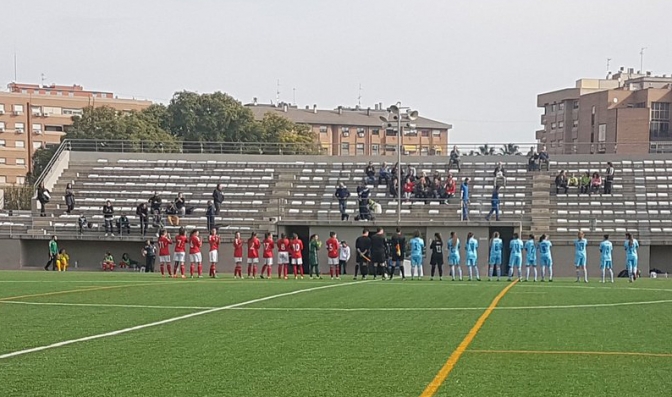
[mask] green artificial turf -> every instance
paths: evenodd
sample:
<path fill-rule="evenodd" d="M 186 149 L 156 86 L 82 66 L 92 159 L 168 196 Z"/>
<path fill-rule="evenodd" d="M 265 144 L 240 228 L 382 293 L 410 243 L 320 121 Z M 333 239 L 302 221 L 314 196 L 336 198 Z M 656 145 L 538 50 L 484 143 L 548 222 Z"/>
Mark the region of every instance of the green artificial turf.
<path fill-rule="evenodd" d="M 136 326 L 294 291 L 314 289 L 111 336 L 0 359 L 0 396 L 386 396 L 419 396 L 507 282 L 387 281 L 355 283 L 351 280 L 234 280 L 227 274 L 216 280 L 172 280 L 153 274 L 73 272 L 0 272 L 0 355 Z M 616 284 L 575 284 L 566 278 L 550 283 L 518 283 L 504 296 L 439 389 L 438 396 L 668 396 L 672 385 L 672 280 L 639 279 L 634 285 L 620 278 Z M 657 353 L 664 356 L 603 355 L 599 352 Z M 2 302 L 14 296 L 25 296 L 10 301 L 55 304 L 39 305 Z M 591 354 L 545 354 L 549 352 L 587 352 Z"/>

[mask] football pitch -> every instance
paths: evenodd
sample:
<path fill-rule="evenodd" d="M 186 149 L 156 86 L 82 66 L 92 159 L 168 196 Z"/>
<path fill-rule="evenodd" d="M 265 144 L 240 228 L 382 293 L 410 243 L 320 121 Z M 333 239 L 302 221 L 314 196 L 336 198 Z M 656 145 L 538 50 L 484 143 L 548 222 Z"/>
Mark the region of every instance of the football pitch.
<path fill-rule="evenodd" d="M 557 279 L 553 283 L 420 281 L 354 281 L 348 276 L 343 280 L 235 280 L 226 274 L 215 280 L 163 279 L 156 274 L 76 272 L 22 272 L 0 271 L 0 396 L 364 396 L 670 396 L 672 387 L 672 279 L 640 279 L 630 285 L 625 278 L 604 286 L 594 279 L 588 284 L 575 284 L 571 279 Z"/>

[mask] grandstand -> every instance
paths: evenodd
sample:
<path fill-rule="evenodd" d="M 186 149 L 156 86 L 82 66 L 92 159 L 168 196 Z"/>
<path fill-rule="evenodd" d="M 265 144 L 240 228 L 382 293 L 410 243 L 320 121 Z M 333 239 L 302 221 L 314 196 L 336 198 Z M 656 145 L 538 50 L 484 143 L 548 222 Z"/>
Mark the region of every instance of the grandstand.
<path fill-rule="evenodd" d="M 251 154 L 147 153 L 96 150 L 97 146 L 70 145 L 67 140 L 62 145 L 43 178 L 46 187 L 52 191 L 52 200 L 47 207 L 48 217 L 39 218 L 36 204 L 32 214 L 3 215 L 1 245 L 8 247 L 20 240 L 22 246 L 18 266 L 36 266 L 42 263 L 44 240 L 54 233 L 62 239 L 90 241 L 85 250 L 80 247 L 74 256 L 88 263 L 108 247 L 114 247 L 119 252 L 138 252 L 141 239 L 135 215 L 136 204 L 147 200 L 156 190 L 166 202 L 175 198 L 178 192 L 183 192 L 189 205 L 195 207 L 194 214 L 183 218 L 181 224 L 189 229 L 206 227 L 205 208 L 217 183 L 222 183 L 225 198 L 220 215 L 216 221 L 226 242 L 238 229 L 244 236 L 249 232 L 297 232 L 304 238 L 309 233 L 325 233 L 335 229 L 342 238 L 355 240 L 363 225 L 391 228 L 397 225 L 397 201 L 387 197 L 384 187 L 373 188 L 372 199 L 382 204 L 383 211 L 374 222 L 341 221 L 337 202 L 333 197 L 335 185 L 343 181 L 353 194 L 348 203 L 348 212 L 354 214 L 357 210 L 355 188 L 363 178 L 365 165 L 371 160 L 377 166 L 391 158 L 343 158 L 327 156 L 292 156 Z M 528 233 L 548 233 L 553 241 L 556 263 L 572 264 L 573 252 L 569 244 L 579 230 L 585 231 L 592 246 L 597 246 L 606 232 L 618 247 L 626 231 L 634 233 L 642 245 L 640 255 L 643 272 L 650 266 L 671 271 L 666 259 L 672 253 L 670 205 L 672 162 L 661 155 L 631 157 L 566 155 L 553 158 L 548 172 L 527 172 L 527 159 L 523 156 L 486 156 L 464 157 L 461 172 L 450 170 L 460 180 L 468 175 L 472 180 L 470 222 L 460 222 L 460 203 L 457 197 L 448 203 L 414 201 L 402 204 L 400 227 L 409 232 L 417 228 L 427 235 L 454 230 L 461 236 L 472 230 L 481 240 L 481 258 L 487 257 L 487 236 L 496 230 L 506 236 L 517 230 L 525 238 Z M 552 185 L 555 174 L 561 169 L 577 174 L 587 171 L 603 171 L 610 160 L 616 169 L 613 195 L 578 195 L 576 190 L 557 195 Z M 117 215 L 124 213 L 130 218 L 132 235 L 104 238 L 101 208 L 106 199 L 112 201 Z M 501 191 L 502 211 L 501 222 L 485 222 L 484 217 L 489 210 L 493 181 L 493 169 L 500 160 L 507 171 L 507 186 Z M 443 176 L 448 170 L 448 157 L 404 157 L 419 173 L 439 171 Z M 75 212 L 66 216 L 62 193 L 69 182 L 73 183 L 77 199 Z M 76 219 L 83 213 L 92 224 L 92 228 L 78 236 Z M 623 262 L 621 250 L 616 250 L 615 263 Z M 230 257 L 226 246 L 222 258 Z M 167 226 L 171 234 L 178 227 Z"/>

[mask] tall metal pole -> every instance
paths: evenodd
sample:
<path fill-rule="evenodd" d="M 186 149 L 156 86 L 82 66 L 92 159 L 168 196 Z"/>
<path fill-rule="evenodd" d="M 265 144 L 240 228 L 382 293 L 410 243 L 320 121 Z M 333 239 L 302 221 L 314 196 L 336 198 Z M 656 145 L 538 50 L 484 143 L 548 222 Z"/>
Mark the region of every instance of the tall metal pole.
<path fill-rule="evenodd" d="M 397 184 L 398 182 L 397 191 L 397 225 L 400 226 L 401 220 L 401 189 L 401 170 L 402 166 L 401 162 L 402 158 L 401 152 L 402 146 L 401 142 L 403 137 L 401 117 L 401 111 L 399 110 L 397 114 L 397 129 L 398 133 L 397 148 Z"/>

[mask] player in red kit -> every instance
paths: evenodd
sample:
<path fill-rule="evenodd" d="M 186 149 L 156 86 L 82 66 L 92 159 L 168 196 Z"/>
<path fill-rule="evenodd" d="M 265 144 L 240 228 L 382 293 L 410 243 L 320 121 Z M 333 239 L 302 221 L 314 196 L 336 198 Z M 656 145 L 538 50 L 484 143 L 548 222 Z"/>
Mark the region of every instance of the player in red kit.
<path fill-rule="evenodd" d="M 340 279 L 339 256 L 339 252 L 340 244 L 338 240 L 335 232 L 330 232 L 330 238 L 326 241 L 326 245 L 328 257 L 328 264 L 329 266 L 331 279 L 335 278 Z"/>
<path fill-rule="evenodd" d="M 171 277 L 172 276 L 171 265 L 170 250 L 170 246 L 172 242 L 169 235 L 165 229 L 160 232 L 160 236 L 158 240 L 159 250 L 159 254 L 160 270 L 162 277 L 165 277 L 165 270 L 167 267 L 168 276 Z"/>
<path fill-rule="evenodd" d="M 289 239 L 287 239 L 284 233 L 282 233 L 276 244 L 278 248 L 278 278 L 282 278 L 287 279 L 288 267 L 290 262 L 289 255 L 289 246 L 290 244 Z"/>
<path fill-rule="evenodd" d="M 218 252 L 220 241 L 220 237 L 217 233 L 217 229 L 213 228 L 210 232 L 209 241 L 209 253 L 210 269 L 209 276 L 216 279 L 216 266 L 218 262 Z"/>
<path fill-rule="evenodd" d="M 179 265 L 180 273 L 182 278 L 186 278 L 185 271 L 185 258 L 186 254 L 185 251 L 187 240 L 186 232 L 184 228 L 180 228 L 178 234 L 175 238 L 174 261 L 175 263 L 173 271 L 173 277 L 177 277 L 177 270 Z"/>
<path fill-rule="evenodd" d="M 300 273 L 301 280 L 303 278 L 304 274 L 302 257 L 302 253 L 304 246 L 302 240 L 299 239 L 298 235 L 294 232 L 293 237 L 290 243 L 290 248 L 291 262 L 292 262 L 295 279 L 297 279 L 298 274 Z"/>
<path fill-rule="evenodd" d="M 257 236 L 256 232 L 252 232 L 251 238 L 247 241 L 248 251 L 248 257 L 247 261 L 248 265 L 247 274 L 248 272 L 248 277 L 256 278 L 259 260 L 259 251 L 261 244 Z"/>
<path fill-rule="evenodd" d="M 198 230 L 193 230 L 190 234 L 190 246 L 189 250 L 190 264 L 190 278 L 194 278 L 195 263 L 197 266 L 198 278 L 202 278 L 202 256 L 201 251 L 202 241 L 199 235 Z"/>
<path fill-rule="evenodd" d="M 239 278 L 237 277 L 243 278 L 242 273 L 243 249 L 243 242 L 241 237 L 240 232 L 236 232 L 233 243 L 234 249 L 234 261 L 235 263 L 234 278 Z"/>
<path fill-rule="evenodd" d="M 263 248 L 264 252 L 263 253 L 264 263 L 262 267 L 260 277 L 264 279 L 264 272 L 266 271 L 267 278 L 271 279 L 271 271 L 273 263 L 273 259 L 274 241 L 271 233 L 266 233 L 265 238 L 263 242 Z"/>

